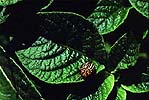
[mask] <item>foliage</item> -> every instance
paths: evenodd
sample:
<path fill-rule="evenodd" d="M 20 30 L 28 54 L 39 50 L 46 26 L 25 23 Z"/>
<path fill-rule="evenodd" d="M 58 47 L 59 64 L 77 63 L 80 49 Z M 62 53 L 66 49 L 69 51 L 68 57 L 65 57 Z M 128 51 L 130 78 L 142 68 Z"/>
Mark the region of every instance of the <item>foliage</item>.
<path fill-rule="evenodd" d="M 129 0 L 132 6 L 139 12 L 144 16 L 148 18 L 149 20 L 149 15 L 148 17 L 149 13 L 148 10 L 149 6 L 149 2 L 146 0 Z"/>
<path fill-rule="evenodd" d="M 148 54 L 147 50 L 144 50 L 144 44 L 149 43 L 148 27 L 145 23 L 141 25 L 137 19 L 148 23 L 148 1 L 134 0 L 129 0 L 125 1 L 121 0 L 97 0 L 89 15 L 86 15 L 84 11 L 79 13 L 74 11 L 69 11 L 69 9 L 57 9 L 56 4 L 63 4 L 59 2 L 70 5 L 66 1 L 44 0 L 47 2 L 43 2 L 40 0 L 33 1 L 17 0 L 1 0 L 0 5 L 2 8 L 0 15 L 0 99 L 5 100 L 43 100 L 56 99 L 57 97 L 54 98 L 45 96 L 51 93 L 47 93 L 48 88 L 61 86 L 65 88 L 67 94 L 64 98 L 68 100 L 105 100 L 109 99 L 126 100 L 129 93 L 142 93 L 149 92 L 149 83 Z M 147 56 L 143 58 L 140 57 L 141 52 L 145 52 Z M 92 63 L 89 65 L 85 65 L 85 67 L 82 71 L 82 65 L 87 62 Z M 84 77 L 82 76 L 81 71 L 90 76 Z M 133 15 L 134 19 L 130 23 L 130 19 Z M 46 91 L 42 88 L 46 84 Z M 84 1 L 89 3 L 94 1 L 88 0 L 90 1 Z M 34 6 L 35 2 L 38 6 L 37 8 Z M 82 1 L 73 1 L 77 3 Z M 115 91 L 116 95 L 112 97 Z M 75 9 L 75 6 L 71 7 Z M 25 5 L 30 5 L 29 7 Z"/>
<path fill-rule="evenodd" d="M 102 86 L 98 88 L 98 91 L 93 94 L 88 95 L 90 96 L 84 97 L 80 97 L 78 98 L 77 96 L 69 95 L 67 99 L 68 100 L 78 99 L 87 100 L 98 100 L 96 99 L 101 100 L 106 100 L 108 96 L 112 90 L 114 85 L 114 74 L 113 76 L 112 74 L 108 76 L 101 85 Z"/>
<path fill-rule="evenodd" d="M 97 4 L 97 9 L 96 7 L 92 14 L 88 17 L 89 20 L 95 24 L 100 34 L 106 34 L 110 32 L 115 30 L 116 28 L 122 24 L 127 17 L 128 13 L 131 8 L 131 7 L 124 6 L 119 0 L 99 0 Z"/>

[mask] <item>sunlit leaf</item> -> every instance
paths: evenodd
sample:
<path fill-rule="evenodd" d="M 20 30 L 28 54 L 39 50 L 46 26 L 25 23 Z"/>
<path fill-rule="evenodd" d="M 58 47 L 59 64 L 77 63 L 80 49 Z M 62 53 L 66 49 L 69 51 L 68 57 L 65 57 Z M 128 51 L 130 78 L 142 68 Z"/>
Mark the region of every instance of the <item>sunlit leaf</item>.
<path fill-rule="evenodd" d="M 20 1 L 23 1 L 21 0 L 0 0 L 0 6 L 6 6 L 14 4 Z"/>
<path fill-rule="evenodd" d="M 147 0 L 129 0 L 133 7 L 144 16 L 148 18 L 149 20 L 149 1 Z"/>
<path fill-rule="evenodd" d="M 106 100 L 108 96 L 111 92 L 114 86 L 114 80 L 115 82 L 114 77 L 115 76 L 111 74 L 111 75 L 107 77 L 98 89 L 99 90 L 95 93 L 88 95 L 90 96 L 85 97 L 81 97 L 76 95 L 70 94 L 67 99 L 68 100 Z"/>
<path fill-rule="evenodd" d="M 97 100 L 98 97 L 98 100 L 106 100 L 108 96 L 111 92 L 114 86 L 114 75 L 111 74 L 110 76 L 105 79 L 101 86 L 102 87 L 99 87 L 98 91 L 94 94 L 93 95 L 93 100 Z"/>
<path fill-rule="evenodd" d="M 135 93 L 140 93 L 149 92 L 149 82 L 143 82 L 139 84 L 133 84 L 129 86 L 123 85 L 121 85 L 124 89 L 130 92 Z"/>
<path fill-rule="evenodd" d="M 86 56 L 79 52 L 71 48 L 60 45 L 55 43 L 50 40 L 46 40 L 45 38 L 41 37 L 32 45 L 33 46 L 26 49 L 15 52 L 24 66 L 30 73 L 38 78 L 43 81 L 49 83 L 57 84 L 64 83 L 80 82 L 84 80 L 83 79 L 80 74 L 80 69 L 81 65 L 87 62 L 91 62 L 94 63 L 96 62 L 92 60 Z M 96 64 L 98 63 L 94 64 L 96 68 L 100 67 L 100 63 Z"/>
<path fill-rule="evenodd" d="M 88 62 L 88 61 L 94 63 L 93 61 L 97 62 L 99 64 L 95 64 L 96 69 L 99 69 L 104 57 L 106 56 L 105 53 L 103 39 L 97 32 L 97 31 L 93 24 L 91 23 L 83 17 L 79 15 L 73 13 L 57 12 L 45 13 L 39 12 L 41 13 L 38 13 L 42 21 L 40 31 L 41 32 L 43 37 L 39 37 L 35 43 L 31 46 L 29 48 L 17 51 L 16 53 L 19 59 L 25 68 L 33 75 L 37 77 L 44 82 L 56 84 L 65 83 L 79 82 L 84 81 L 81 76 L 80 73 L 80 68 L 82 64 Z"/>
<path fill-rule="evenodd" d="M 98 29 L 98 30 L 101 35 L 106 34 L 112 31 L 113 31 L 119 26 L 123 23 L 127 16 L 129 11 L 132 8 L 123 6 L 122 2 L 118 0 L 99 0 L 97 4 L 97 6 L 93 12 L 88 18 L 89 20 L 95 24 Z"/>
<path fill-rule="evenodd" d="M 118 87 L 117 93 L 116 100 L 126 100 L 127 93 L 126 92 L 121 86 L 119 89 Z"/>

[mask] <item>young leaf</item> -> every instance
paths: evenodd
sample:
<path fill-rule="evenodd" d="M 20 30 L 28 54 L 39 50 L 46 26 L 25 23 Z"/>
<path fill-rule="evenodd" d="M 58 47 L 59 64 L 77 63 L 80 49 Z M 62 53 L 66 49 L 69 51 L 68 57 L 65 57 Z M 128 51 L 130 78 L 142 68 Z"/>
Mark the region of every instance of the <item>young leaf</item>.
<path fill-rule="evenodd" d="M 14 4 L 20 1 L 23 1 L 21 0 L 0 0 L 0 6 L 6 6 Z"/>
<path fill-rule="evenodd" d="M 67 99 L 68 100 L 79 100 L 77 99 L 82 100 L 106 100 L 108 96 L 111 92 L 114 86 L 114 80 L 115 82 L 114 77 L 114 75 L 111 74 L 111 75 L 107 77 L 98 89 L 98 91 L 94 93 L 89 95 L 90 96 L 84 97 L 76 96 L 72 94 L 70 94 Z"/>
<path fill-rule="evenodd" d="M 118 87 L 117 93 L 116 100 L 126 100 L 127 93 L 126 92 L 121 86 L 119 89 Z"/>
<path fill-rule="evenodd" d="M 132 7 L 127 7 L 123 6 L 120 0 L 99 0 L 97 4 L 97 6 L 93 12 L 88 18 L 88 20 L 89 20 L 94 23 L 96 27 L 97 27 L 99 32 L 101 35 L 106 34 L 112 31 L 113 31 L 119 26 L 123 23 L 127 16 L 129 11 L 131 8 Z"/>
<path fill-rule="evenodd" d="M 94 62 L 86 56 L 82 54 L 82 53 L 72 49 L 72 48 L 67 47 L 57 44 L 50 40 L 48 40 L 42 37 L 39 37 L 37 41 L 34 43 L 33 43 L 32 47 L 30 47 L 27 49 L 17 51 L 16 53 L 19 59 L 23 65 L 30 73 L 38 78 L 43 81 L 49 83 L 57 84 L 64 83 L 80 82 L 84 80 L 83 79 L 80 74 L 80 69 L 81 65 L 87 62 Z M 99 66 L 100 68 L 100 66 L 99 62 L 98 65 L 96 62 L 96 70 Z"/>
<path fill-rule="evenodd" d="M 2 47 L 0 45 L 0 62 L 1 68 L 3 71 L 3 72 L 11 84 L 12 88 L 13 86 L 16 92 L 17 90 L 17 95 L 23 99 L 24 100 L 32 99 L 35 100 L 43 100 L 42 96 L 41 95 L 34 84 L 30 81 L 23 71 L 20 67 L 21 66 L 18 66 L 12 58 L 8 58 L 5 53 Z M 6 81 L 4 80 L 0 80 L 1 81 Z M 17 100 L 15 99 L 10 99 L 13 100 Z M 6 100 L 8 100 L 7 98 Z"/>
<path fill-rule="evenodd" d="M 118 69 L 116 68 L 123 69 L 124 69 L 131 65 L 135 64 L 137 58 L 139 46 L 140 45 L 133 35 L 131 34 L 124 34 L 123 36 L 119 38 L 111 48 L 111 50 L 109 54 L 108 62 L 106 66 L 107 66 L 108 70 L 112 70 L 111 71 Z M 115 66 L 119 65 L 118 66 L 118 67 Z"/>
<path fill-rule="evenodd" d="M 17 92 L 13 86 L 12 85 L 11 81 L 8 79 L 1 66 L 0 67 L 0 100 L 22 100 L 19 96 L 17 99 Z"/>
<path fill-rule="evenodd" d="M 144 16 L 149 19 L 149 1 L 147 0 L 129 0 L 129 1 L 134 8 L 140 13 Z"/>
<path fill-rule="evenodd" d="M 123 88 L 128 91 L 134 93 L 140 93 L 149 92 L 149 82 L 141 82 L 143 83 L 135 84 L 130 85 L 132 86 L 121 85 L 122 87 Z"/>

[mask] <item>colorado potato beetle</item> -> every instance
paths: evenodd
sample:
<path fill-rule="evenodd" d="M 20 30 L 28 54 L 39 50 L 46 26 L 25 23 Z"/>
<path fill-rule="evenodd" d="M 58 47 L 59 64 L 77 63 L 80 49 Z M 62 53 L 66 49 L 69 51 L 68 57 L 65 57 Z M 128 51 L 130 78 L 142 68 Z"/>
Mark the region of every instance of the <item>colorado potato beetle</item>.
<path fill-rule="evenodd" d="M 95 65 L 94 67 L 93 63 L 87 62 L 83 64 L 80 69 L 80 73 L 83 78 L 86 78 L 91 75 L 95 72 Z"/>

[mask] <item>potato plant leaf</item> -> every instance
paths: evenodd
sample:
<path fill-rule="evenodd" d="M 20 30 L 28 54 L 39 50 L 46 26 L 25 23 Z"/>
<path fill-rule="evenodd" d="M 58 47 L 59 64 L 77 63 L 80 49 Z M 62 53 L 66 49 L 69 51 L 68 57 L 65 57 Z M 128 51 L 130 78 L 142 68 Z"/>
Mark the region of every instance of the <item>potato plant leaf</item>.
<path fill-rule="evenodd" d="M 130 44 L 130 46 L 127 51 L 124 57 L 123 58 L 118 64 L 116 69 L 127 69 L 131 66 L 134 66 L 136 64 L 139 52 L 140 44 L 135 41 L 131 41 L 133 42 Z"/>
<path fill-rule="evenodd" d="M 7 8 L 4 7 L 0 13 L 0 24 L 4 23 L 8 17 L 10 15 L 4 15 L 5 9 Z"/>
<path fill-rule="evenodd" d="M 0 6 L 6 6 L 14 4 L 20 1 L 23 1 L 21 0 L 0 0 Z"/>
<path fill-rule="evenodd" d="M 13 86 L 12 86 L 11 82 L 7 77 L 4 72 L 1 66 L 0 67 L 0 100 L 22 100 L 20 97 L 16 98 L 17 96 L 17 92 Z"/>
<path fill-rule="evenodd" d="M 124 85 L 120 85 L 123 86 L 121 87 L 128 91 L 134 93 L 140 93 L 149 92 L 149 82 L 144 82 L 137 84 L 133 84 L 129 86 Z"/>
<path fill-rule="evenodd" d="M 116 68 L 123 69 L 127 68 L 127 67 L 135 64 L 137 58 L 139 46 L 140 44 L 136 41 L 135 37 L 131 34 L 127 34 L 127 33 L 125 34 L 117 40 L 113 46 L 112 45 L 111 50 L 109 54 L 108 62 L 106 66 L 107 66 L 108 69 L 112 71 L 118 69 Z"/>
<path fill-rule="evenodd" d="M 40 29 L 39 34 L 40 32 L 42 36 L 38 38 L 36 42 L 30 47 L 26 49 L 18 51 L 16 53 L 19 59 L 26 69 L 33 75 L 39 78 L 39 79 L 48 83 L 58 84 L 62 83 L 66 83 L 79 82 L 83 81 L 82 77 L 80 75 L 79 70 L 82 64 L 88 61 L 92 62 L 93 60 L 92 59 L 96 60 L 99 64 L 95 67 L 99 67 L 106 55 L 104 48 L 103 38 L 98 34 L 96 29 L 92 23 L 91 23 L 83 17 L 77 14 L 72 13 L 60 12 L 39 12 L 38 14 L 41 19 Z"/>
<path fill-rule="evenodd" d="M 39 37 L 35 43 L 33 43 L 32 47 L 30 47 L 27 49 L 21 50 L 16 52 L 17 55 L 19 59 L 22 63 L 23 65 L 30 73 L 38 78 L 43 81 L 49 83 L 57 84 L 64 83 L 68 83 L 79 82 L 83 81 L 83 79 L 80 74 L 80 68 L 83 63 L 90 62 L 94 62 L 86 56 L 82 54 L 82 53 L 72 49 L 73 48 L 71 48 L 57 44 L 50 40 L 48 40 L 42 37 Z M 96 70 L 99 66 L 100 68 L 100 64 L 96 65 Z"/>
<path fill-rule="evenodd" d="M 0 80 L 0 83 L 3 83 L 1 88 L 0 91 L 4 89 L 3 88 L 8 90 L 4 90 L 7 94 L 7 92 L 9 93 L 8 89 L 9 85 L 7 88 L 7 82 L 6 84 L 6 88 L 4 87 L 3 86 L 4 82 L 9 81 L 10 84 L 14 89 L 15 90 L 11 96 L 9 97 L 13 97 L 15 94 L 17 99 L 12 99 L 12 98 L 9 100 L 18 100 L 20 98 L 22 98 L 24 100 L 28 100 L 30 99 L 35 100 L 39 99 L 37 100 L 43 100 L 42 96 L 41 95 L 34 84 L 33 84 L 25 74 L 21 68 L 16 63 L 12 58 L 8 58 L 5 53 L 2 47 L 0 47 L 0 62 L 1 70 L 5 76 L 6 78 L 7 76 L 7 80 L 2 78 L 4 77 L 2 76 L 0 76 L 2 80 Z M 8 98 L 6 99 L 0 99 L 1 100 L 8 100 L 10 99 Z M 17 91 L 17 95 L 16 94 L 16 90 Z M 19 98 L 17 97 L 18 94 Z M 11 90 L 10 91 L 11 93 Z"/>
<path fill-rule="evenodd" d="M 149 19 L 149 1 L 147 0 L 129 0 L 129 1 L 134 8 L 140 13 L 144 16 Z"/>
<path fill-rule="evenodd" d="M 74 13 L 68 12 L 40 12 L 38 13 L 41 19 L 41 32 L 40 32 L 43 36 L 49 40 L 51 40 L 56 43 L 66 45 L 64 46 L 68 46 L 74 49 L 86 54 L 87 56 L 96 60 L 100 62 L 100 63 L 104 63 L 105 60 L 107 55 L 104 47 L 104 42 L 102 36 L 99 35 L 97 30 L 95 26 L 90 22 L 84 18 L 84 17 Z"/>
<path fill-rule="evenodd" d="M 114 80 L 115 82 L 114 75 L 111 74 L 111 75 L 107 77 L 98 89 L 98 91 L 94 93 L 89 95 L 90 96 L 84 97 L 82 97 L 71 94 L 68 96 L 67 100 L 106 100 L 108 96 L 111 92 L 114 86 Z"/>
<path fill-rule="evenodd" d="M 123 6 L 120 0 L 99 0 L 97 4 L 97 6 L 93 12 L 88 18 L 88 20 L 89 20 L 94 23 L 98 30 L 101 35 L 109 33 L 112 31 L 113 31 L 119 26 L 123 23 L 127 16 L 129 11 L 131 8 L 132 7 L 127 7 Z"/>
<path fill-rule="evenodd" d="M 126 92 L 121 86 L 119 89 L 118 87 L 117 93 L 116 100 L 126 100 L 127 93 Z"/>

